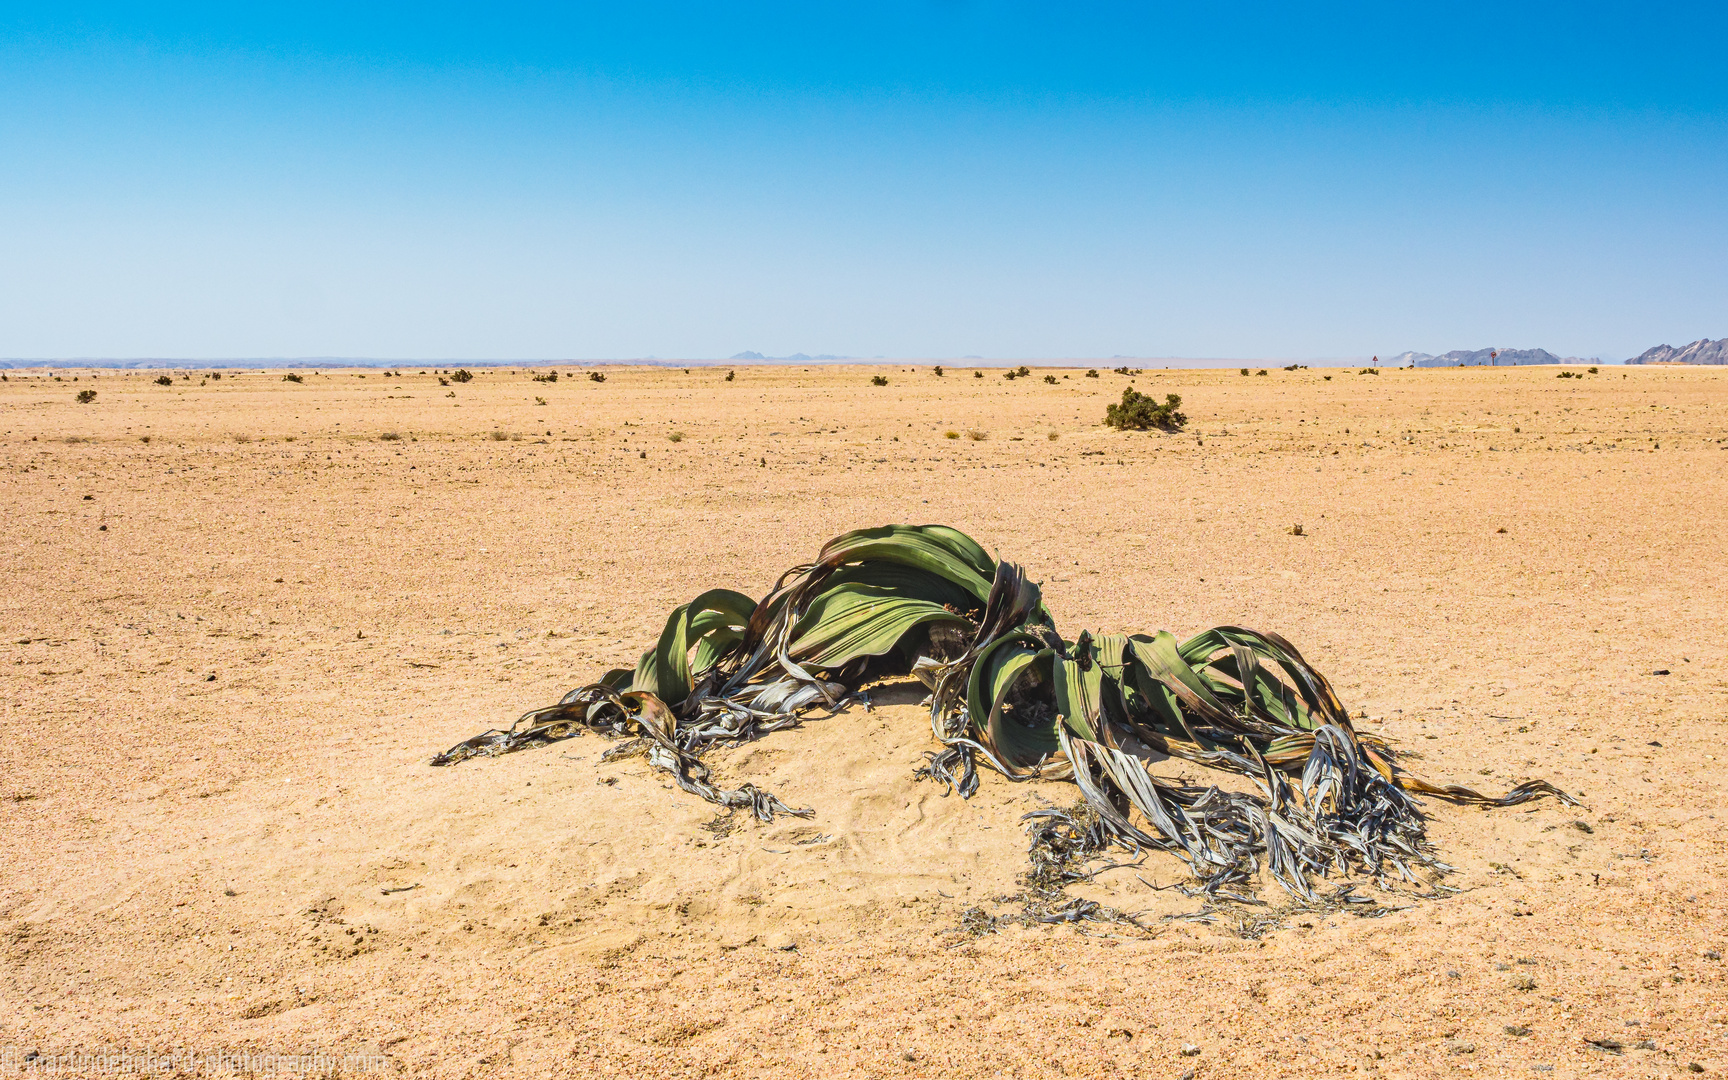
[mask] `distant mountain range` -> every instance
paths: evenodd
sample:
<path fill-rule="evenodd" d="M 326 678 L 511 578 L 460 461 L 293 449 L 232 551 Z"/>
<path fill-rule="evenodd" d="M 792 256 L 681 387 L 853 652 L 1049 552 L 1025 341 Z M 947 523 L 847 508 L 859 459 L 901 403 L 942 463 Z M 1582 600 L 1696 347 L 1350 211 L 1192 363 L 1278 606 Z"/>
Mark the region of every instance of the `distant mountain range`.
<path fill-rule="evenodd" d="M 775 361 L 795 363 L 804 362 L 834 361 L 856 359 L 852 357 L 826 354 L 820 354 L 813 356 L 801 353 L 796 353 L 782 357 L 772 357 L 753 351 L 746 351 L 733 355 L 729 359 L 735 361 Z"/>
<path fill-rule="evenodd" d="M 1598 362 L 1575 357 L 1559 357 L 1544 349 L 1514 349 L 1489 347 L 1477 350 L 1455 350 L 1438 356 L 1417 352 L 1406 352 L 1386 361 L 1390 365 L 1399 366 L 1413 365 L 1417 367 L 1488 366 L 1581 364 Z"/>
<path fill-rule="evenodd" d="M 1728 365 L 1728 338 L 1717 340 L 1701 339 L 1683 347 L 1677 348 L 1664 344 L 1648 349 L 1637 357 L 1627 360 L 1626 364 L 1678 363 L 1712 365 Z"/>

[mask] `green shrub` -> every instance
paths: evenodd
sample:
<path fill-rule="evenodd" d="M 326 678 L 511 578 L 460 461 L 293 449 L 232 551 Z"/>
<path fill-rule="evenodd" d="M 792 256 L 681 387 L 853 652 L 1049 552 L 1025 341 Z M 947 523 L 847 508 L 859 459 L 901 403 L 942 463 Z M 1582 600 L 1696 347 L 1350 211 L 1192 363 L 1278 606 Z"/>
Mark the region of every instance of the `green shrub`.
<path fill-rule="evenodd" d="M 171 386 L 173 382 L 172 378 L 166 375 L 163 375 L 156 378 L 154 381 L 157 385 L 166 386 Z"/>
<path fill-rule="evenodd" d="M 1120 430 L 1148 430 L 1153 428 L 1173 432 L 1185 426 L 1187 418 L 1179 409 L 1182 400 L 1177 394 L 1168 394 L 1161 405 L 1153 397 L 1140 393 L 1130 386 L 1124 389 L 1121 402 L 1107 406 L 1105 424 Z"/>
<path fill-rule="evenodd" d="M 933 367 L 933 374 L 940 377 L 945 375 L 944 369 L 940 364 Z"/>
<path fill-rule="evenodd" d="M 81 404 L 88 404 L 94 401 L 97 395 L 96 390 L 86 389 L 79 392 L 76 396 L 77 402 Z"/>
<path fill-rule="evenodd" d="M 465 369 L 459 369 L 450 375 L 451 380 L 458 383 L 465 383 L 471 381 L 473 377 L 472 373 Z"/>
<path fill-rule="evenodd" d="M 1085 377 L 1092 378 L 1099 378 L 1101 377 L 1099 373 L 1096 369 L 1090 369 L 1085 373 Z"/>
<path fill-rule="evenodd" d="M 287 381 L 295 383 L 302 383 L 303 379 L 301 375 L 290 373 L 283 376 L 283 381 Z M 160 382 L 164 380 L 157 380 Z"/>
<path fill-rule="evenodd" d="M 876 375 L 871 377 L 871 384 L 875 386 L 884 386 L 888 385 L 888 379 L 884 376 L 880 375 Z"/>
<path fill-rule="evenodd" d="M 606 379 L 606 375 L 599 372 L 591 372 L 587 374 L 589 380 L 596 383 L 603 383 Z"/>
<path fill-rule="evenodd" d="M 1044 375 L 1044 383 L 1053 385 L 1058 382 L 1057 378 L 1053 375 Z"/>

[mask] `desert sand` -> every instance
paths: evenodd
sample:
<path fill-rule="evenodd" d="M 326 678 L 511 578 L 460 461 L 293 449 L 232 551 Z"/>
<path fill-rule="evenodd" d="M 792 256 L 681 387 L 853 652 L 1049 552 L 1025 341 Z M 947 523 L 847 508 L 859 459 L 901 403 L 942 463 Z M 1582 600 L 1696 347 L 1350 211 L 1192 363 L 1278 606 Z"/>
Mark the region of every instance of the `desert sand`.
<path fill-rule="evenodd" d="M 421 1075 L 718 1076 L 1658 1076 L 1728 1069 L 1722 765 L 1728 633 L 1728 371 L 1651 367 L 1557 379 L 1557 369 L 1145 371 L 1132 384 L 1184 398 L 1185 433 L 1114 433 L 1099 423 L 1129 377 L 1050 367 L 1025 380 L 906 363 L 880 367 L 604 368 L 604 383 L 567 364 L 555 384 L 507 368 L 444 387 L 434 370 L 203 374 L 14 372 L 0 386 L 4 521 L 0 855 L 0 1065 L 121 1051 L 320 1053 L 312 1069 Z M 674 606 L 717 584 L 757 594 L 839 531 L 896 521 L 950 523 L 1031 570 L 1064 632 L 1244 625 L 1285 634 L 1426 777 L 1496 790 L 1542 776 L 1580 799 L 1487 810 L 1423 800 L 1457 895 L 1422 901 L 1382 895 L 1371 916 L 1296 910 L 1270 885 L 1265 933 L 1168 918 L 1199 909 L 1173 856 L 1103 874 L 1087 893 L 1141 914 L 1148 932 L 1101 924 L 961 933 L 961 912 L 1009 913 L 1026 857 L 1021 813 L 1077 801 L 1072 784 L 1014 785 L 989 772 L 969 802 L 911 775 L 933 743 L 916 688 L 885 685 L 876 705 L 710 755 L 720 781 L 752 780 L 816 815 L 763 826 L 680 793 L 639 759 L 602 763 L 599 736 L 437 770 L 430 756 L 637 657 Z"/>

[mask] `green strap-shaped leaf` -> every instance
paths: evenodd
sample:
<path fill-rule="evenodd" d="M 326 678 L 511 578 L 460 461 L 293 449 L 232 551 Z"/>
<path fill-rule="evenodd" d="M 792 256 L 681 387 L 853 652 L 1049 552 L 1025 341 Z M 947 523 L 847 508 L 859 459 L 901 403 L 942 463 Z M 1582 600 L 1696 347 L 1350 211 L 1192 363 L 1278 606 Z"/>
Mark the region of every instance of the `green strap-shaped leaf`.
<path fill-rule="evenodd" d="M 1059 749 L 1053 716 L 1040 717 L 1015 713 L 1005 707 L 1013 690 L 1022 680 L 1031 679 L 1048 686 L 1054 652 L 1030 635 L 1014 634 L 997 639 L 982 650 L 973 665 L 968 684 L 968 711 L 977 731 L 1007 765 L 1019 767 L 1036 765 Z"/>
<path fill-rule="evenodd" d="M 817 566 L 838 567 L 846 564 L 879 560 L 910 566 L 935 574 L 962 587 L 980 602 L 988 600 L 995 562 L 977 543 L 958 531 L 942 526 L 893 525 L 847 533 L 824 545 Z"/>
<path fill-rule="evenodd" d="M 856 583 L 848 583 L 825 589 L 809 605 L 795 627 L 789 654 L 801 664 L 822 668 L 837 668 L 859 657 L 883 655 L 893 649 L 911 629 L 929 622 L 951 622 L 965 624 L 965 620 L 940 604 L 926 600 L 897 595 L 893 589 Z"/>
<path fill-rule="evenodd" d="M 1102 713 L 1103 687 L 1103 671 L 1094 659 L 1092 642 L 1089 634 L 1083 632 L 1073 648 L 1075 659 L 1057 658 L 1052 666 L 1056 709 L 1061 722 L 1078 738 L 1098 743 L 1106 722 Z"/>
<path fill-rule="evenodd" d="M 631 692 L 650 693 L 673 709 L 681 705 L 692 689 L 689 649 L 699 637 L 717 635 L 721 642 L 737 628 L 746 625 L 756 605 L 749 597 L 731 590 L 715 589 L 704 593 L 691 603 L 675 609 L 667 621 L 656 647 L 642 655 L 630 685 Z M 717 658 L 710 646 L 708 664 Z"/>
<path fill-rule="evenodd" d="M 925 600 L 941 606 L 949 606 L 959 613 L 979 610 L 979 603 L 968 589 L 943 576 L 911 566 L 879 560 L 842 567 L 821 583 L 820 592 L 840 585 L 855 584 L 875 586 L 891 591 L 894 595 Z"/>

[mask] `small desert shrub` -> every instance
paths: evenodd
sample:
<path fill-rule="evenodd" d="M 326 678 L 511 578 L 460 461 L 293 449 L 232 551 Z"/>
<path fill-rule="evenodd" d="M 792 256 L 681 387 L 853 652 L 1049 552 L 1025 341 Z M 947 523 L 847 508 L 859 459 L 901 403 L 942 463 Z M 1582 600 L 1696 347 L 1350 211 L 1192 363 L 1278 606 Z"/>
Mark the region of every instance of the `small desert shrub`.
<path fill-rule="evenodd" d="M 549 403 L 544 397 L 536 396 L 535 401 L 536 406 L 545 406 Z"/>
<path fill-rule="evenodd" d="M 1569 379 L 1575 377 L 1573 372 L 1568 371 L 1564 371 L 1557 373 L 1556 378 Z"/>
<path fill-rule="evenodd" d="M 667 438 L 670 442 L 677 443 L 681 442 L 684 438 L 684 433 L 677 431 L 675 431 L 668 434 Z"/>
<path fill-rule="evenodd" d="M 1099 372 L 1095 369 L 1090 369 L 1085 373 L 1085 377 L 1092 378 L 1100 378 Z"/>
<path fill-rule="evenodd" d="M 283 381 L 287 381 L 298 384 L 303 382 L 303 377 L 297 374 L 290 373 L 283 376 Z"/>
<path fill-rule="evenodd" d="M 973 429 L 967 431 L 966 435 L 969 440 L 974 441 L 983 441 L 988 438 L 988 434 L 982 430 Z"/>
<path fill-rule="evenodd" d="M 959 432 L 952 430 L 944 432 L 944 438 L 952 440 L 956 440 L 960 438 Z"/>
<path fill-rule="evenodd" d="M 1379 369 L 1375 368 L 1370 368 L 1368 369 L 1362 369 L 1357 373 L 1360 375 L 1373 375 L 1377 376 L 1379 373 Z"/>
<path fill-rule="evenodd" d="M 1047 384 L 1053 385 L 1057 383 L 1058 379 L 1053 375 L 1046 374 L 1043 381 Z"/>
<path fill-rule="evenodd" d="M 389 442 L 400 441 L 402 435 L 393 431 L 382 433 L 378 436 L 379 440 Z"/>
<path fill-rule="evenodd" d="M 459 369 L 449 375 L 451 380 L 458 383 L 466 383 L 472 380 L 474 376 L 467 369 Z"/>
<path fill-rule="evenodd" d="M 973 377 L 978 379 L 982 379 L 984 377 L 982 371 L 973 371 Z"/>
<path fill-rule="evenodd" d="M 209 376 L 210 379 L 215 380 L 219 380 L 223 378 L 223 374 L 220 372 L 212 372 Z"/>
<path fill-rule="evenodd" d="M 559 377 L 558 373 L 554 371 L 544 374 L 538 374 L 533 377 L 534 381 L 553 383 L 557 382 Z"/>
<path fill-rule="evenodd" d="M 501 430 L 494 430 L 489 433 L 488 437 L 493 441 L 507 441 L 511 438 L 509 433 Z"/>
<path fill-rule="evenodd" d="M 1054 441 L 1058 440 L 1060 436 L 1058 431 L 1052 429 L 1047 434 L 1046 438 L 1050 441 Z"/>
<path fill-rule="evenodd" d="M 156 377 L 154 381 L 157 385 L 166 386 L 171 386 L 173 382 L 172 378 L 166 375 Z"/>
<path fill-rule="evenodd" d="M 151 441 L 151 436 L 145 435 L 139 437 L 139 441 L 143 444 L 148 445 Z"/>
<path fill-rule="evenodd" d="M 245 445 L 252 443 L 252 436 L 241 433 L 233 435 L 233 440 L 238 444 Z"/>
<path fill-rule="evenodd" d="M 88 404 L 94 401 L 97 396 L 96 390 L 86 389 L 80 391 L 76 396 L 77 402 L 81 404 Z"/>
<path fill-rule="evenodd" d="M 1134 376 L 1141 373 L 1141 369 L 1132 369 L 1126 366 L 1122 366 L 1117 368 L 1113 369 L 1114 373 L 1129 376 Z"/>
<path fill-rule="evenodd" d="M 1152 397 L 1129 387 L 1124 389 L 1121 403 L 1108 405 L 1105 421 L 1106 425 L 1122 430 L 1148 430 L 1154 428 L 1167 431 L 1178 431 L 1186 422 L 1186 416 L 1178 411 L 1182 399 L 1176 394 L 1168 394 L 1164 403 L 1160 404 Z"/>
<path fill-rule="evenodd" d="M 603 383 L 606 379 L 606 375 L 599 372 L 589 372 L 588 377 L 589 381 L 597 383 Z"/>
<path fill-rule="evenodd" d="M 1243 368 L 1239 369 L 1239 374 L 1245 377 L 1250 375 L 1250 370 L 1244 366 Z"/>
<path fill-rule="evenodd" d="M 1598 374 L 1598 368 L 1594 366 L 1587 368 L 1587 374 Z"/>
<path fill-rule="evenodd" d="M 884 376 L 880 375 L 876 375 L 871 377 L 871 384 L 875 386 L 884 386 L 888 385 L 888 379 Z"/>
<path fill-rule="evenodd" d="M 944 368 L 940 365 L 936 365 L 933 369 L 934 374 L 939 377 L 944 376 Z"/>
<path fill-rule="evenodd" d="M 449 382 L 446 378 L 440 377 L 438 379 L 438 384 L 441 386 L 448 386 Z"/>
<path fill-rule="evenodd" d="M 1265 369 L 1261 369 L 1255 372 L 1256 376 L 1266 376 L 1269 372 Z"/>
<path fill-rule="evenodd" d="M 726 375 L 724 381 L 730 382 L 735 380 L 736 375 L 734 370 L 729 370 Z"/>

